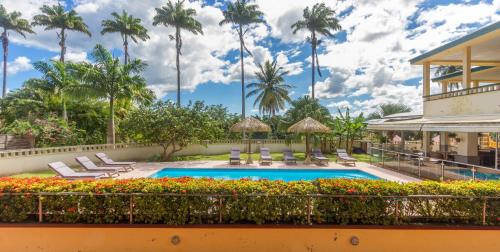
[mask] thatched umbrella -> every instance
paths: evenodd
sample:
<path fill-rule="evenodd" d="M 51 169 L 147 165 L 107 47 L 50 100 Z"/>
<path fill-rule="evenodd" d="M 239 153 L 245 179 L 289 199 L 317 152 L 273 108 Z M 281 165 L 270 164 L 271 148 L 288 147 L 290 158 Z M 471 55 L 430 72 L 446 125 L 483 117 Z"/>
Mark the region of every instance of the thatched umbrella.
<path fill-rule="evenodd" d="M 251 139 L 250 134 L 253 132 L 270 132 L 271 128 L 266 124 L 257 119 L 252 117 L 249 117 L 233 125 L 230 129 L 230 131 L 235 132 L 247 132 L 249 133 L 248 142 L 248 153 L 247 164 L 251 164 L 253 162 L 251 156 Z"/>
<path fill-rule="evenodd" d="M 306 137 L 306 156 L 305 163 L 307 164 L 311 162 L 310 157 L 309 139 L 309 135 L 312 133 L 327 133 L 331 131 L 332 130 L 328 127 L 310 117 L 307 117 L 288 128 L 288 132 L 291 133 L 305 133 Z"/>

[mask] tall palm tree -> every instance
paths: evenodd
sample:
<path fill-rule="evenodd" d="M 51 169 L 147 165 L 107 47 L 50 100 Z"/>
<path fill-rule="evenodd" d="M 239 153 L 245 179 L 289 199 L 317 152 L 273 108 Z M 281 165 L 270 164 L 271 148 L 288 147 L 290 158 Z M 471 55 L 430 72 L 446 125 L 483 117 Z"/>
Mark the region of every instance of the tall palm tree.
<path fill-rule="evenodd" d="M 276 61 L 271 62 L 267 60 L 263 65 L 259 64 L 259 72 L 255 73 L 259 82 L 255 83 L 251 83 L 247 85 L 247 88 L 254 88 L 247 94 L 246 98 L 257 95 L 253 106 L 259 104 L 259 109 L 262 114 L 266 114 L 270 117 L 275 115 L 279 111 L 285 109 L 285 102 L 291 102 L 289 95 L 289 89 L 293 88 L 291 85 L 285 84 L 283 76 L 289 73 L 283 70 L 283 68 L 278 66 Z"/>
<path fill-rule="evenodd" d="M 447 66 L 443 65 L 439 65 L 441 66 L 438 66 L 434 74 L 436 77 L 440 77 L 445 75 L 457 72 L 462 71 L 462 66 L 457 66 L 451 65 Z M 459 82 L 450 82 L 448 85 L 449 90 L 452 91 L 455 89 L 458 90 L 459 88 Z"/>
<path fill-rule="evenodd" d="M 9 38 L 8 31 L 11 30 L 19 34 L 24 37 L 26 37 L 26 33 L 34 33 L 28 20 L 21 18 L 21 12 L 8 12 L 3 5 L 0 4 L 0 26 L 3 30 L 1 37 L 3 49 L 3 83 L 2 98 L 5 97 L 7 88 L 7 62 L 8 52 Z"/>
<path fill-rule="evenodd" d="M 111 14 L 114 18 L 114 20 L 107 19 L 102 21 L 102 28 L 101 34 L 103 35 L 107 33 L 120 33 L 123 41 L 124 51 L 124 60 L 125 64 L 129 64 L 128 42 L 128 38 L 132 39 L 133 42 L 137 43 L 139 39 L 145 41 L 150 38 L 147 33 L 148 31 L 145 27 L 141 25 L 141 19 L 137 18 L 129 14 L 123 10 L 121 15 L 115 12 Z"/>
<path fill-rule="evenodd" d="M 321 77 L 320 69 L 317 52 L 317 46 L 322 42 L 318 38 L 319 35 L 333 37 L 332 31 L 337 31 L 341 29 L 339 22 L 335 17 L 335 12 L 323 3 L 316 3 L 311 10 L 307 6 L 303 12 L 303 18 L 295 23 L 291 26 L 294 34 L 300 30 L 305 29 L 309 31 L 310 35 L 307 39 L 311 44 L 311 48 L 312 52 L 311 56 L 312 70 L 312 81 L 311 85 L 312 91 L 312 98 L 315 99 L 315 71 L 317 70 L 319 76 Z"/>
<path fill-rule="evenodd" d="M 64 63 L 64 58 L 66 51 L 66 47 L 67 31 L 75 31 L 83 33 L 91 37 L 91 34 L 89 30 L 82 17 L 78 15 L 76 11 L 72 10 L 68 11 L 65 11 L 62 5 L 58 4 L 53 6 L 43 5 L 40 9 L 43 14 L 41 14 L 34 16 L 34 21 L 31 25 L 40 26 L 45 26 L 45 30 L 59 29 L 61 31 L 56 33 L 60 40 L 59 45 L 61 49 L 60 57 L 60 61 Z"/>
<path fill-rule="evenodd" d="M 234 2 L 229 2 L 227 5 L 227 10 L 223 11 L 224 20 L 220 21 L 219 25 L 232 24 L 233 28 L 237 31 L 240 43 L 240 54 L 241 74 L 242 96 L 242 118 L 245 118 L 245 92 L 244 69 L 244 50 L 250 55 L 252 55 L 250 51 L 247 48 L 244 42 L 244 35 L 248 30 L 248 26 L 252 24 L 265 22 L 262 17 L 264 13 L 258 10 L 258 5 L 254 4 L 249 4 L 249 1 L 245 0 L 237 0 Z"/>
<path fill-rule="evenodd" d="M 156 8 L 156 14 L 153 19 L 153 25 L 156 26 L 161 24 L 167 27 L 175 27 L 175 36 L 169 35 L 171 40 L 175 39 L 176 45 L 176 58 L 177 80 L 177 106 L 180 106 L 180 59 L 182 44 L 181 30 L 186 30 L 196 35 L 203 34 L 202 28 L 202 24 L 195 19 L 196 13 L 195 9 L 189 8 L 184 8 L 184 1 L 178 1 L 174 4 L 173 2 L 169 0 L 166 5 L 160 8 Z"/>
<path fill-rule="evenodd" d="M 374 112 L 373 112 L 367 116 L 367 119 L 380 119 L 386 116 L 387 116 L 400 113 L 410 112 L 412 111 L 411 107 L 407 106 L 406 104 L 400 103 L 387 103 L 379 105 L 378 111 Z"/>
<path fill-rule="evenodd" d="M 118 100 L 125 100 L 129 99 L 141 102 L 148 102 L 154 100 L 154 93 L 146 87 L 146 81 L 141 75 L 147 65 L 138 59 L 132 60 L 127 64 L 121 64 L 118 58 L 113 58 L 112 54 L 100 45 L 96 45 L 91 55 L 95 63 L 81 63 L 79 71 L 79 76 L 84 81 L 83 85 L 87 88 L 86 93 L 97 98 L 106 98 L 109 102 L 109 117 L 108 124 L 107 143 L 115 144 L 115 112 L 114 108 L 115 104 Z"/>
<path fill-rule="evenodd" d="M 68 118 L 66 106 L 66 101 L 77 93 L 79 87 L 79 83 L 75 77 L 75 65 L 70 63 L 66 63 L 61 61 L 52 61 L 52 64 L 43 61 L 39 61 L 34 63 L 34 68 L 43 74 L 42 81 L 34 82 L 35 87 L 42 90 L 46 91 L 51 94 L 55 96 L 60 102 L 62 106 L 62 116 L 65 121 L 68 121 Z"/>

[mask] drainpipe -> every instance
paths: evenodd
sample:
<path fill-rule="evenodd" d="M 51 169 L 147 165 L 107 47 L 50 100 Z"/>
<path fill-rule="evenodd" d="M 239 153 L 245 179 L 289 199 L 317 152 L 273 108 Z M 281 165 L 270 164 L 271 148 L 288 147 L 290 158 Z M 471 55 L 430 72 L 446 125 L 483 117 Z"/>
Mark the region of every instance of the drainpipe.
<path fill-rule="evenodd" d="M 495 169 L 498 169 L 499 157 L 498 153 L 499 147 L 499 132 L 496 132 L 496 140 L 495 157 Z"/>

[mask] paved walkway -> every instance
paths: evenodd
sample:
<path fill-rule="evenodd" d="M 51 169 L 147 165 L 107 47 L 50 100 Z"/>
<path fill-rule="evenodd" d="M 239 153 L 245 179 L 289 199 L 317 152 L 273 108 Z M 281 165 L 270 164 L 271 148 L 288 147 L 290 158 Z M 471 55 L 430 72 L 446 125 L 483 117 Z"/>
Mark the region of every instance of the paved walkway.
<path fill-rule="evenodd" d="M 273 165 L 260 165 L 256 162 L 250 165 L 243 164 L 239 165 L 229 165 L 228 161 L 181 161 L 179 162 L 164 162 L 138 163 L 134 166 L 134 170 L 130 172 L 121 174 L 119 178 L 121 179 L 132 178 L 139 178 L 148 177 L 164 168 L 249 168 L 262 169 L 281 168 L 294 169 L 303 168 L 326 169 L 358 169 L 386 180 L 400 182 L 415 182 L 420 181 L 419 179 L 371 165 L 363 162 L 357 162 L 356 166 L 339 164 L 333 162 L 328 165 L 320 166 L 312 164 L 310 165 L 306 165 L 299 161 L 296 165 L 288 165 L 279 161 L 273 161 Z"/>

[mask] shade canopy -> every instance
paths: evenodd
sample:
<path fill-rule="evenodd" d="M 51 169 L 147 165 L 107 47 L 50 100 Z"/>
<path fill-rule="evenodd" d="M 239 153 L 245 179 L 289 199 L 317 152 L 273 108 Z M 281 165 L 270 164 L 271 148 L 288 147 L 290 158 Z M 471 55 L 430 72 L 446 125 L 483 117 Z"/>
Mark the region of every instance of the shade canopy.
<path fill-rule="evenodd" d="M 308 117 L 296 123 L 290 127 L 286 130 L 290 133 L 327 133 L 331 131 L 331 129 L 318 121 L 310 117 Z"/>
<path fill-rule="evenodd" d="M 271 128 L 266 124 L 257 119 L 252 117 L 249 117 L 233 125 L 230 129 L 230 131 L 235 132 L 270 132 Z"/>

